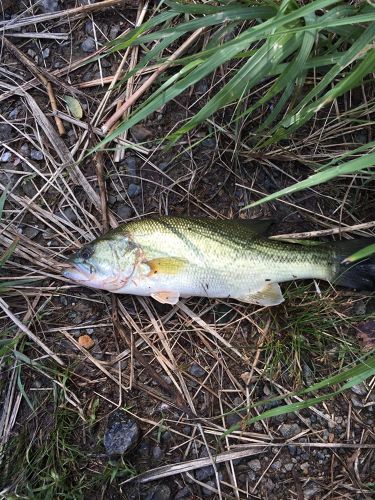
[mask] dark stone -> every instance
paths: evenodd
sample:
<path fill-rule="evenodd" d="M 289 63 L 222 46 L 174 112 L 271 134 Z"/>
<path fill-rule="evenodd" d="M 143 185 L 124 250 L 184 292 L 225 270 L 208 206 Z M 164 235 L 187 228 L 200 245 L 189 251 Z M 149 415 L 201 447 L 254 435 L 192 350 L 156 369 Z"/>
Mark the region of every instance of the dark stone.
<path fill-rule="evenodd" d="M 59 10 L 59 1 L 57 0 L 41 0 L 39 4 L 40 9 L 45 13 L 50 13 L 55 12 Z"/>
<path fill-rule="evenodd" d="M 138 424 L 136 421 L 128 416 L 122 410 L 117 410 L 111 414 L 109 418 L 107 429 L 104 436 L 104 446 L 109 457 L 114 457 L 123 455 L 132 448 L 134 447 L 138 440 L 140 432 Z"/>
<path fill-rule="evenodd" d="M 32 159 L 36 161 L 42 161 L 44 159 L 44 155 L 42 151 L 38 150 L 31 150 L 31 159 Z"/>
<path fill-rule="evenodd" d="M 92 37 L 88 37 L 82 42 L 81 47 L 81 48 L 84 52 L 89 53 L 95 51 L 96 47 L 95 41 Z"/>
<path fill-rule="evenodd" d="M 291 424 L 284 424 L 280 427 L 280 431 L 283 437 L 287 439 L 288 439 L 300 433 L 301 429 L 299 425 L 295 423 Z"/>
<path fill-rule="evenodd" d="M 171 497 L 171 491 L 169 486 L 165 484 L 158 484 L 151 486 L 151 487 L 147 492 L 147 493 L 144 497 L 143 496 L 144 500 L 169 500 Z"/>
<path fill-rule="evenodd" d="M 126 220 L 131 217 L 132 211 L 132 210 L 129 206 L 125 205 L 121 205 L 117 210 L 116 212 L 119 217 L 124 220 Z"/>
<path fill-rule="evenodd" d="M 136 158 L 132 156 L 128 156 L 130 157 L 125 158 L 124 163 L 125 166 L 128 174 L 132 177 L 136 177 L 137 173 L 137 165 Z"/>
<path fill-rule="evenodd" d="M 128 188 L 128 191 L 127 191 L 130 198 L 132 198 L 140 194 L 141 190 L 141 188 L 139 185 L 132 183 L 131 183 Z"/>
<path fill-rule="evenodd" d="M 196 363 L 194 363 L 190 366 L 189 370 L 189 373 L 193 376 L 198 378 L 203 377 L 206 373 L 206 372 L 201 366 Z"/>

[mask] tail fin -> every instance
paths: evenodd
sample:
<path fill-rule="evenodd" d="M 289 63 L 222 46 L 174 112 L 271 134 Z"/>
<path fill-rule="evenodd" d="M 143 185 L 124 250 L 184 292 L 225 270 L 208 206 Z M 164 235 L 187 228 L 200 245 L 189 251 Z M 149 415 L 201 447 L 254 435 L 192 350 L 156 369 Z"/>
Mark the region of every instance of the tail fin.
<path fill-rule="evenodd" d="M 371 291 L 375 291 L 375 254 L 354 263 L 344 263 L 345 259 L 359 250 L 371 244 L 375 243 L 375 238 L 361 238 L 359 239 L 335 242 L 332 245 L 334 251 L 336 272 L 334 277 L 333 282 L 341 286 L 360 290 Z"/>

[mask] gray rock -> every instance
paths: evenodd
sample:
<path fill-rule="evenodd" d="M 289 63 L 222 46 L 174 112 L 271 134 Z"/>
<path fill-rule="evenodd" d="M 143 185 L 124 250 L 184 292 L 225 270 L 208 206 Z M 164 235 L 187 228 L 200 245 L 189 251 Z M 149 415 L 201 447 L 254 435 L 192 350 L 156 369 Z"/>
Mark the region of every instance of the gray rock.
<path fill-rule="evenodd" d="M 24 229 L 23 233 L 27 238 L 32 239 L 38 235 L 40 231 L 40 229 L 35 227 L 29 226 Z"/>
<path fill-rule="evenodd" d="M 154 462 L 159 462 L 163 459 L 164 455 L 164 453 L 160 446 L 157 445 L 153 448 L 152 453 L 152 458 Z"/>
<path fill-rule="evenodd" d="M 124 161 L 125 166 L 128 174 L 132 177 L 136 177 L 137 173 L 137 165 L 136 158 L 131 156 L 128 156 Z"/>
<path fill-rule="evenodd" d="M 179 500 L 188 496 L 190 496 L 192 495 L 192 491 L 190 487 L 189 486 L 185 486 L 185 487 L 178 491 L 175 496 L 174 499 L 175 500 Z"/>
<path fill-rule="evenodd" d="M 14 107 L 9 113 L 9 119 L 12 120 L 16 119 L 21 110 L 21 107 L 17 106 L 18 107 Z"/>
<path fill-rule="evenodd" d="M 207 138 L 202 141 L 202 146 L 206 148 L 207 149 L 215 149 L 217 145 L 216 144 L 216 140 L 213 138 Z"/>
<path fill-rule="evenodd" d="M 2 141 L 4 141 L 9 140 L 13 133 L 13 129 L 12 126 L 6 123 L 0 123 L 0 140 Z"/>
<path fill-rule="evenodd" d="M 366 395 L 368 391 L 366 389 L 363 383 L 360 384 L 356 385 L 355 385 L 351 387 L 351 391 L 360 396 Z"/>
<path fill-rule="evenodd" d="M 130 198 L 131 198 L 135 197 L 139 195 L 141 191 L 141 187 L 139 185 L 132 183 L 129 186 L 127 191 Z"/>
<path fill-rule="evenodd" d="M 138 440 L 140 433 L 138 423 L 133 419 L 128 416 L 121 410 L 117 410 L 111 414 L 109 418 L 107 429 L 104 436 L 104 445 L 108 456 L 113 457 L 124 455 L 128 451 L 135 445 Z"/>
<path fill-rule="evenodd" d="M 12 156 L 11 152 L 7 151 L 5 151 L 1 156 L 0 161 L 3 163 L 9 162 L 10 161 Z"/>
<path fill-rule="evenodd" d="M 299 425 L 295 423 L 291 424 L 285 424 L 281 425 L 280 430 L 281 433 L 284 438 L 288 439 L 300 433 L 301 429 Z"/>
<path fill-rule="evenodd" d="M 161 162 L 158 166 L 158 167 L 161 171 L 165 171 L 168 167 L 170 165 L 169 162 Z"/>
<path fill-rule="evenodd" d="M 120 26 L 118 25 L 112 25 L 110 28 L 110 30 L 108 36 L 109 40 L 114 40 L 118 35 L 120 30 Z"/>
<path fill-rule="evenodd" d="M 261 463 L 259 459 L 254 459 L 248 462 L 248 464 L 249 468 L 253 471 L 256 472 L 260 471 L 262 467 Z"/>
<path fill-rule="evenodd" d="M 211 466 L 207 466 L 196 470 L 195 472 L 195 476 L 198 481 L 204 481 L 208 479 L 209 477 L 213 476 L 215 472 L 213 467 Z"/>
<path fill-rule="evenodd" d="M 133 138 L 136 142 L 144 142 L 148 140 L 153 136 L 152 131 L 143 125 L 139 124 L 133 126 L 130 130 L 131 134 Z"/>
<path fill-rule="evenodd" d="M 126 220 L 130 218 L 132 213 L 132 209 L 129 206 L 125 205 L 121 205 L 117 210 L 116 212 L 119 217 L 124 220 Z"/>
<path fill-rule="evenodd" d="M 284 467 L 287 472 L 289 472 L 293 469 L 294 465 L 293 463 L 288 463 L 284 464 Z"/>
<path fill-rule="evenodd" d="M 59 10 L 59 1 L 57 0 L 41 0 L 39 4 L 40 9 L 41 7 L 42 12 L 47 13 L 55 12 Z"/>
<path fill-rule="evenodd" d="M 304 498 L 307 500 L 315 496 L 319 493 L 321 489 L 319 486 L 319 485 L 314 482 L 309 482 L 303 489 Z"/>
<path fill-rule="evenodd" d="M 276 460 L 272 463 L 271 468 L 277 471 L 280 471 L 282 467 L 282 463 L 281 460 Z"/>
<path fill-rule="evenodd" d="M 211 489 L 205 488 L 203 488 L 202 491 L 203 495 L 206 496 L 210 496 L 214 494 L 214 493 Z M 207 483 L 206 484 L 211 487 L 216 489 L 216 484 L 215 482 L 211 480 L 212 481 L 207 481 Z"/>
<path fill-rule="evenodd" d="M 351 400 L 354 406 L 359 408 L 364 406 L 363 402 L 361 401 L 357 395 L 353 394 L 352 396 L 351 394 Z"/>
<path fill-rule="evenodd" d="M 92 36 L 94 33 L 93 26 L 93 22 L 90 20 L 88 20 L 85 24 L 85 32 L 87 35 Z"/>
<path fill-rule="evenodd" d="M 84 52 L 89 53 L 95 51 L 96 47 L 95 41 L 92 37 L 88 37 L 82 42 L 81 47 L 81 48 Z"/>
<path fill-rule="evenodd" d="M 196 363 L 194 363 L 190 366 L 189 371 L 189 372 L 191 375 L 199 378 L 204 376 L 206 373 L 206 372 L 201 366 Z"/>
<path fill-rule="evenodd" d="M 195 92 L 198 94 L 202 94 L 206 93 L 208 89 L 208 85 L 206 80 L 202 80 L 198 82 L 195 87 Z"/>
<path fill-rule="evenodd" d="M 42 161 L 44 159 L 44 155 L 42 151 L 38 150 L 31 150 L 31 159 L 35 160 L 36 161 Z"/>
<path fill-rule="evenodd" d="M 42 51 L 42 55 L 43 59 L 47 59 L 49 57 L 50 53 L 50 48 L 46 47 L 48 48 L 43 49 Z"/>
<path fill-rule="evenodd" d="M 24 143 L 20 148 L 20 150 L 19 152 L 25 157 L 29 157 L 30 153 L 30 148 L 28 143 Z"/>
<path fill-rule="evenodd" d="M 151 487 L 147 493 L 143 498 L 145 499 L 143 500 L 169 500 L 171 497 L 171 491 L 169 486 L 165 484 L 157 484 L 152 486 Z"/>
<path fill-rule="evenodd" d="M 73 222 L 77 221 L 77 215 L 74 210 L 70 207 L 68 207 L 62 211 L 62 217 L 71 222 Z"/>
<path fill-rule="evenodd" d="M 231 414 L 226 417 L 226 421 L 228 426 L 234 426 L 240 422 L 242 421 L 242 417 L 239 415 L 235 413 L 233 414 Z"/>

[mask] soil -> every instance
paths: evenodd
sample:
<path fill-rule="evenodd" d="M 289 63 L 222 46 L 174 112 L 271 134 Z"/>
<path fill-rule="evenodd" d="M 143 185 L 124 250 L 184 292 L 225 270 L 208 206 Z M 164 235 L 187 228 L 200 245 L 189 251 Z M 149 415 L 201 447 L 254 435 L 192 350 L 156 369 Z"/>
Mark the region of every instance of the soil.
<path fill-rule="evenodd" d="M 43 348 L 24 338 L 2 368 L 1 403 L 4 412 L 10 406 L 15 415 L 3 456 L 4 472 L 0 487 L 10 499 L 18 495 L 38 498 L 38 473 L 17 471 L 14 457 L 29 454 L 32 460 L 47 443 L 55 442 L 38 467 L 52 458 L 66 460 L 65 476 L 53 492 L 57 498 L 81 498 L 127 498 L 131 499 L 228 498 L 370 498 L 374 483 L 373 437 L 375 432 L 374 397 L 370 385 L 363 384 L 314 407 L 247 424 L 246 418 L 281 404 L 269 401 L 248 412 L 234 410 L 248 404 L 270 399 L 282 393 L 307 387 L 365 353 L 355 333 L 374 311 L 374 302 L 367 296 L 333 289 L 322 283 L 318 294 L 313 283 L 284 285 L 286 302 L 271 311 L 229 301 L 188 299 L 187 309 L 201 318 L 196 323 L 185 310 L 125 296 L 116 299 L 103 292 L 76 287 L 60 280 L 59 270 L 52 267 L 103 230 L 102 216 L 82 183 L 73 180 L 67 168 L 55 184 L 53 178 L 62 162 L 24 97 L 14 94 L 0 101 L 0 138 L 4 146 L 0 150 L 0 183 L 9 190 L 3 218 L 3 246 L 18 235 L 19 247 L 2 271 L 3 277 L 39 277 L 38 282 L 3 296 L 10 309 L 47 346 L 65 362 L 63 369 L 45 355 Z M 176 214 L 216 217 L 272 217 L 276 222 L 271 231 L 279 234 L 326 229 L 339 221 L 342 225 L 372 220 L 374 203 L 359 179 L 347 179 L 252 209 L 242 210 L 245 205 L 310 174 L 312 169 L 276 147 L 263 154 L 236 147 L 230 138 L 207 127 L 196 131 L 170 149 L 159 142 L 207 100 L 212 81 L 203 81 L 197 87 L 158 111 L 127 136 L 132 145 L 145 147 L 147 152 L 127 148 L 124 159 L 115 164 L 112 150 L 103 155 L 108 209 L 118 223 L 148 214 Z M 86 154 L 101 138 L 92 131 L 74 152 L 84 133 L 83 124 L 90 128 L 107 86 L 84 87 L 80 85 L 116 73 L 122 54 L 114 53 L 73 71 L 69 67 L 129 28 L 136 22 L 138 1 L 80 16 L 68 23 L 55 19 L 9 31 L 19 35 L 36 30 L 62 34 L 65 39 L 8 37 L 9 41 L 40 69 L 57 75 L 53 85 L 59 110 L 69 116 L 64 95 L 73 95 L 83 108 L 83 118 L 72 124 L 65 119 L 63 142 L 76 156 L 85 155 L 78 166 L 91 187 L 100 195 L 95 156 Z M 33 85 L 27 89 L 51 124 L 56 128 L 47 91 L 7 45 L 3 43 L 1 81 L 16 88 L 32 79 Z M 120 407 L 137 423 L 139 439 L 121 457 L 108 457 L 103 441 L 111 414 Z M 207 466 L 145 482 L 127 479 L 162 466 L 185 462 L 230 450 L 237 452 L 251 443 L 253 455 L 218 464 L 216 469 Z M 30 7 L 29 15 L 43 12 L 29 2 L 22 1 L 5 8 L 2 18 L 10 23 Z M 9 405 L 8 393 L 16 360 L 21 379 L 15 389 L 21 398 Z M 0 318 L 8 339 L 21 334 L 5 314 Z M 123 90 L 119 89 L 112 95 L 99 126 L 113 111 L 113 103 Z M 88 335 L 94 344 L 89 351 L 81 350 L 78 339 Z M 90 2 L 57 1 L 59 9 L 73 8 Z M 249 145 L 251 125 L 243 131 L 241 141 Z M 196 108 L 190 106 L 193 92 L 202 98 Z M 312 154 L 311 146 L 301 147 L 300 157 Z M 222 432 L 238 424 L 238 429 L 225 438 Z M 70 464 L 64 447 L 74 451 Z M 61 438 L 60 421 L 69 432 Z M 217 331 L 222 340 L 212 337 L 210 329 Z M 118 313 L 122 329 L 115 327 Z M 326 145 L 322 139 L 321 150 L 324 157 Z"/>

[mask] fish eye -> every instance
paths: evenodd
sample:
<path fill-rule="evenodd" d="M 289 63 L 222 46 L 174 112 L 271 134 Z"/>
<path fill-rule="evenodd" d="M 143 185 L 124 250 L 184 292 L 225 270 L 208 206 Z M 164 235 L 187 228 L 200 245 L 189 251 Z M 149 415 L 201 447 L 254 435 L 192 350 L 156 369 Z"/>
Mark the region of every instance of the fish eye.
<path fill-rule="evenodd" d="M 90 245 L 84 247 L 78 252 L 78 256 L 84 260 L 88 260 L 93 254 L 94 252 L 94 248 Z"/>

